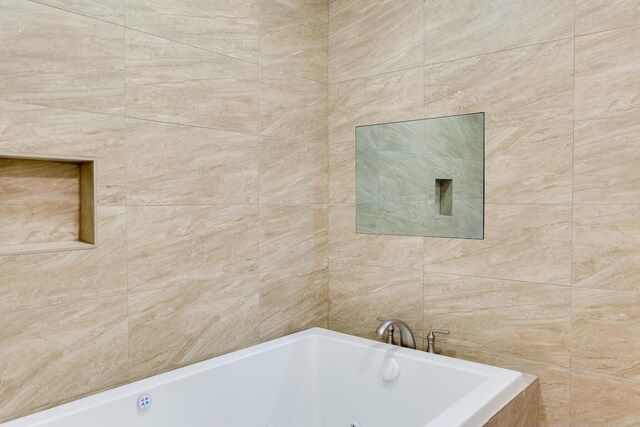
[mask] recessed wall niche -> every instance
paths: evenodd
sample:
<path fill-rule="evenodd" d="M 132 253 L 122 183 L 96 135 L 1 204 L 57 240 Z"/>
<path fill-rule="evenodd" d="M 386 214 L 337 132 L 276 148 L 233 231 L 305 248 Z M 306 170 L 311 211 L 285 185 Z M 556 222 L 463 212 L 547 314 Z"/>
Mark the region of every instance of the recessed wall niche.
<path fill-rule="evenodd" d="M 43 252 L 63 251 L 96 248 L 96 205 L 95 158 L 0 152 L 0 255 L 10 255 Z"/>

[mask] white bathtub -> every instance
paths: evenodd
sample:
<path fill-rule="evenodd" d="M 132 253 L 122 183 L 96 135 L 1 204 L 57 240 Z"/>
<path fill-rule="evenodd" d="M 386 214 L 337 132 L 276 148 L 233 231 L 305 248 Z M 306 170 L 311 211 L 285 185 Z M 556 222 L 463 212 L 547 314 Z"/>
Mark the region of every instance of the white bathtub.
<path fill-rule="evenodd" d="M 389 345 L 321 329 L 315 328 L 248 348 L 88 397 L 7 423 L 3 427 L 45 426 L 50 427 L 273 427 L 436 427 L 481 426 L 526 387 L 526 383 L 521 373 Z M 396 379 L 389 381 L 383 380 L 382 367 L 388 358 L 396 358 L 401 371 Z M 151 403 L 145 411 L 138 408 L 139 397 L 146 394 L 151 397 Z"/>

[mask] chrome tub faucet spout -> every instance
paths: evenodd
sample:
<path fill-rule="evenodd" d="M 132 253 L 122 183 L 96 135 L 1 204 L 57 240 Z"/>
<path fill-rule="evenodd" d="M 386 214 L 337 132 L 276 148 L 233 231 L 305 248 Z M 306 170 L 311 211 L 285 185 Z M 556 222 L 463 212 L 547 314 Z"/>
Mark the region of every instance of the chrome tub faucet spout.
<path fill-rule="evenodd" d="M 415 349 L 416 347 L 414 336 L 409 326 L 404 321 L 397 319 L 387 319 L 380 317 L 376 319 L 382 322 L 378 327 L 376 331 L 378 337 L 381 338 L 387 333 L 387 341 L 389 344 L 393 344 L 393 337 L 396 330 L 400 333 L 400 346 Z"/>

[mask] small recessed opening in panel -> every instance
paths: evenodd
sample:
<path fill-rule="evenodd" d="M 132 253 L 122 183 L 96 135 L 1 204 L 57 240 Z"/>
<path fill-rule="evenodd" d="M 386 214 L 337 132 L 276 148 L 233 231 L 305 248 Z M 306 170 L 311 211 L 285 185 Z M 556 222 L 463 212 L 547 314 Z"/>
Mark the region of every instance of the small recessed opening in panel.
<path fill-rule="evenodd" d="M 436 211 L 437 215 L 446 216 L 452 216 L 453 188 L 453 180 L 449 179 L 436 179 L 435 186 L 436 184 Z"/>

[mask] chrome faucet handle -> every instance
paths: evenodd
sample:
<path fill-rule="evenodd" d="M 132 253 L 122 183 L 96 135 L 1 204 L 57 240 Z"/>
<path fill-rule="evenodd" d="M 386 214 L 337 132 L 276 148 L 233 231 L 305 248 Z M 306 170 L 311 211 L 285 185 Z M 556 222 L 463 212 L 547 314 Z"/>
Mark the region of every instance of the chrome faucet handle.
<path fill-rule="evenodd" d="M 435 334 L 439 334 L 448 335 L 450 334 L 450 330 L 446 329 L 435 328 L 431 328 L 427 337 L 427 347 L 426 351 L 433 354 L 436 354 L 435 343 Z"/>
<path fill-rule="evenodd" d="M 446 329 L 436 328 L 431 328 L 429 332 L 428 338 L 429 336 L 433 336 L 433 334 L 441 334 L 448 335 L 450 334 L 450 330 Z"/>

